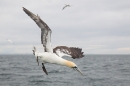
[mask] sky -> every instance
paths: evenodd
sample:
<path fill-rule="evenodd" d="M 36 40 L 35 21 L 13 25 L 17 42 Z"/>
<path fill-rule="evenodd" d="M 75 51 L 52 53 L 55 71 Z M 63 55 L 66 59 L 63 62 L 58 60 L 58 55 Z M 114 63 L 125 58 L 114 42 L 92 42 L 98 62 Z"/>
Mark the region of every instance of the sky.
<path fill-rule="evenodd" d="M 46 22 L 52 31 L 52 36 L 51 40 L 53 48 L 57 46 L 79 47 L 82 48 L 83 52 L 86 54 L 130 54 L 130 0 L 0 0 L 0 54 L 32 54 L 33 45 L 34 46 L 35 46 L 39 52 L 44 52 L 43 47 L 41 43 L 41 33 L 40 29 L 30 17 L 25 14 L 22 8 L 23 7 L 24 7 L 29 10 L 35 14 L 38 14 L 43 21 Z M 66 7 L 63 11 L 62 9 L 65 5 L 65 4 L 69 4 L 72 6 L 67 8 Z M 12 43 L 11 43 L 5 39 L 10 39 L 14 42 Z"/>

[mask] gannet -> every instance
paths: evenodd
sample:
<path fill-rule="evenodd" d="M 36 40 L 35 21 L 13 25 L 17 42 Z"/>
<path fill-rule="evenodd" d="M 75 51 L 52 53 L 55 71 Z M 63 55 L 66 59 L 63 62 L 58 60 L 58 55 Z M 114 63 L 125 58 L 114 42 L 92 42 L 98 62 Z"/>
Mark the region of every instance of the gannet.
<path fill-rule="evenodd" d="M 32 49 L 34 56 L 35 54 L 36 59 L 38 63 L 39 66 L 39 60 L 43 61 L 42 62 L 42 68 L 44 72 L 48 75 L 48 73 L 44 65 L 45 63 L 49 63 L 61 65 L 66 66 L 70 68 L 74 68 L 72 69 L 76 70 L 83 75 L 82 73 L 75 63 L 71 61 L 61 58 L 66 55 L 67 56 L 69 56 L 73 58 L 73 59 L 85 57 L 84 56 L 81 48 L 75 47 L 59 46 L 58 46 L 54 48 L 52 48 L 51 41 L 51 34 L 52 32 L 48 25 L 37 15 L 34 14 L 25 8 L 23 6 L 23 11 L 29 16 L 30 16 L 31 19 L 35 21 L 35 22 L 39 27 L 41 30 L 41 44 L 42 44 L 44 48 L 44 52 L 40 53 L 37 50 L 35 46 L 33 50 Z"/>
<path fill-rule="evenodd" d="M 69 4 L 65 4 L 65 5 L 62 10 L 63 10 L 67 7 L 71 7 L 70 6 Z"/>

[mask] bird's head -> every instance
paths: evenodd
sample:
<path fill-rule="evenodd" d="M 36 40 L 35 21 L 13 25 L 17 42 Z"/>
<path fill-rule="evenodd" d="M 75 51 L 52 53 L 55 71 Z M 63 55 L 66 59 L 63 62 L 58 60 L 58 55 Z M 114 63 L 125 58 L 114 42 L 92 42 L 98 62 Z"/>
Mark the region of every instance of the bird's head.
<path fill-rule="evenodd" d="M 66 61 L 65 64 L 66 66 L 71 68 L 77 71 L 82 75 L 83 75 L 83 74 L 74 62 L 68 61 Z"/>

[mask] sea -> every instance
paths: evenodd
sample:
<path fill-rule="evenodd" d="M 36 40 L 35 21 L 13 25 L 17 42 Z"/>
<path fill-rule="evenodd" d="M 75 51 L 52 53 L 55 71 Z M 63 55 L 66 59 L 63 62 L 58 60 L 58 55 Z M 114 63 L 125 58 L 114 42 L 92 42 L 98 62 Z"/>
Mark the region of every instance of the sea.
<path fill-rule="evenodd" d="M 86 53 L 85 57 L 84 57 L 80 59 L 74 59 L 66 57 L 62 57 L 65 59 L 71 60 L 71 61 L 75 62 L 82 72 L 84 74 L 82 75 L 78 72 L 72 69 L 65 66 L 63 66 L 52 64 L 47 63 L 45 66 L 48 72 L 48 75 L 45 74 L 42 69 L 42 65 L 40 63 L 39 67 L 33 54 L 32 56 L 31 54 L 29 55 L 0 55 L 0 86 L 130 86 L 130 55 L 94 55 L 96 54 L 88 55 Z"/>

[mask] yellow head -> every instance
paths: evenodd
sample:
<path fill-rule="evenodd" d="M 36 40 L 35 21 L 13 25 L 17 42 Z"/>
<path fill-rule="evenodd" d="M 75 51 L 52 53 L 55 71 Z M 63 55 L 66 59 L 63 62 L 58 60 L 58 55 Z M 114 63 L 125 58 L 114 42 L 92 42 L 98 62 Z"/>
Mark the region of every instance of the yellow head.
<path fill-rule="evenodd" d="M 72 68 L 77 71 L 82 75 L 83 75 L 83 74 L 74 62 L 68 61 L 66 59 L 65 64 L 66 66 Z"/>
<path fill-rule="evenodd" d="M 66 59 L 65 64 L 66 66 L 72 68 L 76 66 L 77 68 L 77 66 L 74 62 L 68 61 Z"/>

